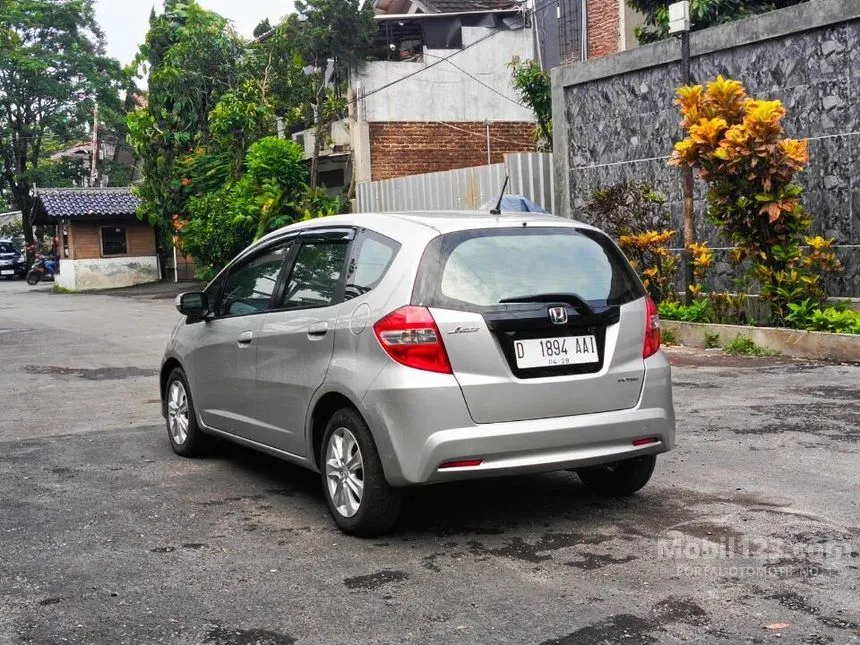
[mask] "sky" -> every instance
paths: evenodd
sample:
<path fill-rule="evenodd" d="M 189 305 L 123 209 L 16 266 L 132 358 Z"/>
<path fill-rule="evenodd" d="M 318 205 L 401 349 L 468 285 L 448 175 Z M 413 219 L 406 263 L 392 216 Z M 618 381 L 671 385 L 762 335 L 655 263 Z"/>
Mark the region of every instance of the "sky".
<path fill-rule="evenodd" d="M 148 19 L 153 5 L 159 12 L 163 5 L 162 0 L 96 0 L 95 4 L 97 19 L 106 37 L 106 49 L 109 56 L 116 58 L 124 65 L 130 63 L 137 52 L 138 46 L 144 40 L 148 27 Z M 264 18 L 268 17 L 273 24 L 293 10 L 293 0 L 197 0 L 203 7 L 216 12 L 233 21 L 236 29 L 243 36 L 250 37 L 255 26 Z"/>

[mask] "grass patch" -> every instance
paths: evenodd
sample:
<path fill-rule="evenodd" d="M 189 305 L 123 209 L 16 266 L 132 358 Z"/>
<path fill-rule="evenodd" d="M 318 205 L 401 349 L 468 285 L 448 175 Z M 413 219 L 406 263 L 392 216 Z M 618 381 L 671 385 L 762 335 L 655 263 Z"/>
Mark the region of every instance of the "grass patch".
<path fill-rule="evenodd" d="M 752 356 L 774 356 L 779 354 L 779 352 L 758 346 L 750 337 L 739 335 L 724 347 L 725 352 L 730 354 Z"/>
<path fill-rule="evenodd" d="M 705 332 L 704 337 L 704 348 L 709 349 L 720 348 L 720 337 L 718 333 L 713 333 Z"/>
<path fill-rule="evenodd" d="M 672 331 L 667 329 L 661 329 L 661 341 L 663 345 L 678 345 L 676 337 Z"/>
<path fill-rule="evenodd" d="M 52 287 L 52 292 L 59 294 L 69 294 L 73 295 L 82 293 L 80 291 L 66 288 L 58 284 L 54 284 Z"/>

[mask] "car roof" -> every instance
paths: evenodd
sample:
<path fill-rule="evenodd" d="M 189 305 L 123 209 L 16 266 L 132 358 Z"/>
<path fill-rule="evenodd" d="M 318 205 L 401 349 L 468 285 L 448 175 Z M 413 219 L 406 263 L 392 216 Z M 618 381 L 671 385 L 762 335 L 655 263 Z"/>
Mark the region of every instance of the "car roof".
<path fill-rule="evenodd" d="M 304 221 L 284 227 L 266 236 L 263 240 L 275 238 L 287 233 L 323 227 L 352 226 L 368 228 L 396 238 L 400 234 L 408 234 L 409 229 L 422 228 L 431 230 L 441 234 L 465 230 L 485 228 L 501 228 L 519 226 L 551 226 L 574 227 L 598 230 L 591 226 L 578 221 L 541 213 L 505 212 L 494 216 L 484 211 L 449 211 L 405 211 L 393 213 L 358 213 L 332 216 Z"/>

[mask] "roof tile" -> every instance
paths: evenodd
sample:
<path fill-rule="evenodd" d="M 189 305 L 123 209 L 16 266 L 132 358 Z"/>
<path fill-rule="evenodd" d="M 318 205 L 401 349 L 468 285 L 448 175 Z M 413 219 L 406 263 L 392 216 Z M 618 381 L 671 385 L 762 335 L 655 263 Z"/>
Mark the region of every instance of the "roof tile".
<path fill-rule="evenodd" d="M 141 202 L 137 196 L 133 195 L 130 188 L 63 188 L 59 189 L 40 189 L 36 196 L 37 201 L 36 208 L 50 220 L 114 216 L 134 216 Z"/>

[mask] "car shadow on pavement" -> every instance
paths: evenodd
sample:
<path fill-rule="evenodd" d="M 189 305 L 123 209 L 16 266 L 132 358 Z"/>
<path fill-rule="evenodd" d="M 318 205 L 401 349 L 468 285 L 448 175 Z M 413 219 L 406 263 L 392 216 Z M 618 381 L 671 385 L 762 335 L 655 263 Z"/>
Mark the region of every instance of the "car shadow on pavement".
<path fill-rule="evenodd" d="M 559 519 L 578 520 L 614 509 L 627 514 L 647 511 L 646 491 L 625 500 L 609 500 L 596 496 L 583 486 L 573 472 L 556 472 L 444 483 L 404 489 L 403 509 L 393 533 L 445 535 L 461 533 L 500 534 L 518 528 L 551 528 Z M 211 457 L 226 461 L 238 469 L 254 476 L 262 491 L 277 492 L 325 509 L 319 474 L 233 443 L 219 441 Z"/>

